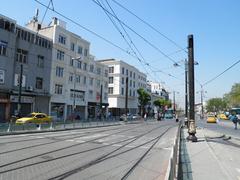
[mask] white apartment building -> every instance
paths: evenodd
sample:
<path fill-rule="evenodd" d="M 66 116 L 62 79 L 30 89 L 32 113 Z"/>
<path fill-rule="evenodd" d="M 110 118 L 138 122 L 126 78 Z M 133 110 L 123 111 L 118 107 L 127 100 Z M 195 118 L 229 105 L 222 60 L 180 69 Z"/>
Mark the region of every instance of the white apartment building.
<path fill-rule="evenodd" d="M 109 78 L 108 85 L 108 93 L 109 111 L 112 112 L 113 116 L 120 116 L 120 115 L 125 113 L 125 106 L 126 84 L 126 77 L 128 77 L 128 109 L 129 113 L 134 113 L 132 114 L 138 113 L 138 98 L 137 89 L 142 88 L 146 89 L 147 86 L 146 81 L 146 74 L 143 73 L 133 66 L 130 65 L 125 62 L 113 59 L 106 59 L 104 60 L 99 60 L 99 62 L 108 66 L 108 73 Z"/>
<path fill-rule="evenodd" d="M 52 65 L 50 89 L 51 98 L 50 99 L 50 111 L 51 115 L 59 118 L 60 119 L 70 119 L 72 116 L 80 115 L 81 118 L 95 117 L 101 102 L 105 109 L 108 104 L 107 95 L 108 89 L 107 85 L 108 80 L 107 67 L 95 61 L 93 56 L 89 55 L 90 49 L 90 43 L 79 36 L 71 32 L 66 29 L 66 23 L 56 18 L 53 18 L 51 24 L 42 28 L 35 17 L 27 26 L 27 27 L 36 31 L 40 34 L 52 39 L 53 43 L 52 58 Z M 102 91 L 100 90 L 102 85 Z M 101 101 L 102 96 L 102 103 Z"/>

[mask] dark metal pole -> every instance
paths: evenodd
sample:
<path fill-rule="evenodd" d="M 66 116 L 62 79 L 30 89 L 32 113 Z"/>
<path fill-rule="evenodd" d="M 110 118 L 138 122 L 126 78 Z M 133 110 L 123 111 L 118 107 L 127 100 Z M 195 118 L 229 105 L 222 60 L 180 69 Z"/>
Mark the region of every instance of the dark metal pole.
<path fill-rule="evenodd" d="M 101 118 L 103 116 L 102 107 L 102 97 L 103 89 L 103 85 L 101 83 L 100 94 L 100 110 Z"/>
<path fill-rule="evenodd" d="M 197 141 L 197 137 L 195 136 L 196 132 L 195 117 L 195 97 L 194 80 L 194 46 L 193 35 L 189 35 L 188 38 L 188 57 L 189 59 L 188 64 L 188 68 L 189 86 L 189 126 L 188 131 L 189 135 L 187 139 L 193 141 L 191 142 L 195 142 Z"/>
<path fill-rule="evenodd" d="M 201 84 L 201 119 L 205 118 L 204 117 L 204 113 L 203 104 L 203 94 L 204 92 Z"/>
<path fill-rule="evenodd" d="M 176 108 L 175 105 L 176 107 L 175 102 L 175 91 L 173 91 L 173 111 L 175 115 Z"/>
<path fill-rule="evenodd" d="M 22 82 L 23 70 L 23 66 L 21 63 L 20 70 L 19 85 L 18 100 L 18 108 L 17 106 L 18 115 L 22 114 L 21 113 L 21 100 L 22 86 Z"/>
<path fill-rule="evenodd" d="M 185 120 L 187 124 L 188 127 L 188 62 L 186 58 L 185 61 Z"/>
<path fill-rule="evenodd" d="M 126 77 L 126 85 L 125 98 L 125 113 L 127 117 L 128 109 L 128 77 Z"/>

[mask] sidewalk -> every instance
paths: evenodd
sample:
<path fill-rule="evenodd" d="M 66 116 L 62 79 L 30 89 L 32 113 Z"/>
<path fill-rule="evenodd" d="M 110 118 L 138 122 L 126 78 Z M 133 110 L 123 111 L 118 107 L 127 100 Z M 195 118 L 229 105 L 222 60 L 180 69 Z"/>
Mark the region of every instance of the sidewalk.
<path fill-rule="evenodd" d="M 240 167 L 239 168 L 238 162 L 239 162 L 238 154 L 239 148 L 228 145 L 228 143 L 220 133 L 214 133 L 213 131 L 209 131 L 204 129 L 197 129 L 197 133 L 198 141 L 194 143 L 186 140 L 188 133 L 186 128 L 182 128 L 181 131 L 180 156 L 179 169 L 179 179 L 188 180 L 205 180 L 209 179 L 222 180 L 240 179 L 240 175 L 238 171 Z M 239 146 L 236 143 L 235 146 Z M 233 144 L 235 143 L 229 142 Z"/>

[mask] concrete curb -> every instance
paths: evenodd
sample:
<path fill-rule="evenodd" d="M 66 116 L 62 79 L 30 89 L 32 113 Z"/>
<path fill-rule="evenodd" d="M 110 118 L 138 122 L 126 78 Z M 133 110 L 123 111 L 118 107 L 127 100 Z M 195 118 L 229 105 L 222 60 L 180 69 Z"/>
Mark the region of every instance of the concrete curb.
<path fill-rule="evenodd" d="M 169 161 L 168 166 L 165 177 L 164 179 L 167 180 L 172 180 L 177 179 L 178 169 L 179 160 L 179 156 L 180 152 L 179 153 L 180 146 L 179 148 L 180 144 L 180 136 L 182 124 L 182 121 L 179 121 L 179 124 L 177 132 L 175 137 L 174 144 L 171 151 L 171 155 Z"/>
<path fill-rule="evenodd" d="M 71 130 L 80 129 L 98 128 L 102 127 L 117 126 L 122 125 L 119 123 L 117 124 L 105 125 L 101 126 L 97 126 L 81 127 L 72 128 L 58 129 L 54 129 L 40 130 L 36 130 L 24 131 L 8 132 L 4 133 L 0 133 L 0 136 L 8 136 L 13 135 L 28 134 L 39 133 L 54 132 L 58 132 Z"/>

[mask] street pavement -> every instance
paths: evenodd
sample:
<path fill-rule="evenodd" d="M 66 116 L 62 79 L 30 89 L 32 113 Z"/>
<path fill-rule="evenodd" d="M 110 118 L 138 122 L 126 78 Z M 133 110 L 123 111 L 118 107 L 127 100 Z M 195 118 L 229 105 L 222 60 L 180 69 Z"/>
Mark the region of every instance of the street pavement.
<path fill-rule="evenodd" d="M 150 121 L 133 124 L 124 124 L 116 126 L 72 130 L 53 132 L 12 135 L 6 136 L 0 136 L 0 180 L 31 180 L 60 179 L 70 179 L 74 180 L 83 179 L 131 179 L 135 180 L 144 179 L 165 179 L 169 166 L 169 161 L 177 132 L 178 124 L 172 120 L 168 120 L 159 122 L 155 121 Z"/>
<path fill-rule="evenodd" d="M 206 123 L 206 120 L 197 119 L 197 132 L 198 142 L 193 143 L 186 140 L 186 138 L 188 135 L 186 128 L 182 128 L 181 139 L 180 156 L 180 160 L 179 179 L 188 180 L 188 179 L 199 180 L 207 179 L 228 180 L 240 180 L 240 140 L 240 129 L 235 130 L 232 122 L 224 120 L 220 120 L 218 123 L 210 124 Z"/>

